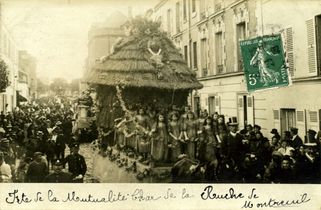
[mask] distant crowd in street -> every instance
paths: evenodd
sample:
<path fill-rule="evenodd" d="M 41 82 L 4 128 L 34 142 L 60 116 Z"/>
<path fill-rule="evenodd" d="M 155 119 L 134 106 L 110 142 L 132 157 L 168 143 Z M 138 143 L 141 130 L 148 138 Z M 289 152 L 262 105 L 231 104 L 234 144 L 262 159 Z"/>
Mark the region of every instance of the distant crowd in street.
<path fill-rule="evenodd" d="M 264 136 L 259 125 L 246 125 L 244 129 L 239 130 L 236 118 L 225 119 L 224 115 L 216 113 L 210 116 L 206 110 L 201 111 L 198 117 L 189 107 L 181 108 L 174 106 L 167 110 L 158 111 L 148 107 L 138 106 L 127 111 L 124 117 L 115 120 L 115 134 L 105 128 L 99 128 L 99 140 L 102 154 L 111 154 L 114 148 L 125 153 L 128 157 L 133 158 L 145 165 L 160 166 L 168 165 L 172 166 L 172 176 L 173 182 L 189 182 L 252 183 L 320 183 L 320 152 L 321 132 L 309 131 L 309 143 L 305 143 L 298 134 L 298 128 L 293 128 L 281 134 L 274 128 L 270 131 L 271 137 Z M 127 164 L 127 163 L 120 163 L 121 166 Z"/>
<path fill-rule="evenodd" d="M 78 153 L 79 149 L 79 143 L 77 137 L 73 135 L 73 120 L 75 116 L 74 105 L 69 99 L 62 97 L 46 97 L 33 102 L 18 106 L 11 112 L 1 112 L 0 119 L 0 182 L 82 182 L 86 171 L 86 163 L 83 156 Z M 66 144 L 70 149 L 70 154 L 66 155 Z M 68 172 L 62 169 L 68 164 Z"/>

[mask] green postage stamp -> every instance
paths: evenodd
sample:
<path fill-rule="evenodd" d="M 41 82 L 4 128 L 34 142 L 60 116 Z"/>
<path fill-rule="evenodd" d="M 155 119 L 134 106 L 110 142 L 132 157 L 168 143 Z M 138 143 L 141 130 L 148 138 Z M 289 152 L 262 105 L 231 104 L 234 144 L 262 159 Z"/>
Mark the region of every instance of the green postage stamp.
<path fill-rule="evenodd" d="M 245 78 L 246 78 L 248 92 L 278 87 L 287 86 L 289 85 L 289 80 L 287 68 L 285 63 L 285 59 L 284 54 L 281 36 L 280 34 L 276 35 L 272 35 L 260 37 L 248 40 L 240 41 L 241 52 L 243 60 Z"/>

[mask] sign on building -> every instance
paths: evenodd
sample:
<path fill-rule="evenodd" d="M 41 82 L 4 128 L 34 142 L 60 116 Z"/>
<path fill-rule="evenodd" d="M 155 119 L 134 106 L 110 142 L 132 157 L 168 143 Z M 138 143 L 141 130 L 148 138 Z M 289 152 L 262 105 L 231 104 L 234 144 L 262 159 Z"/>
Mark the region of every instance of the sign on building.
<path fill-rule="evenodd" d="M 244 73 L 247 84 L 247 88 L 249 92 L 277 87 L 288 86 L 289 84 L 289 80 L 287 68 L 285 64 L 285 60 L 282 42 L 281 35 L 269 35 L 248 40 L 240 41 L 240 44 L 243 61 L 244 69 Z"/>

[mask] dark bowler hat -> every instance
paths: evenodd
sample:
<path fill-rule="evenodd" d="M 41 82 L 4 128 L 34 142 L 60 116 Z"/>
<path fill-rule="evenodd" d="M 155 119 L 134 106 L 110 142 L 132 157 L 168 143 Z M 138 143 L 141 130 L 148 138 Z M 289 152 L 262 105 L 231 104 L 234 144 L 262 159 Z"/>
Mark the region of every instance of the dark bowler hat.
<path fill-rule="evenodd" d="M 260 126 L 256 124 L 255 123 L 254 128 L 258 128 L 256 129 L 261 130 L 261 126 Z"/>
<path fill-rule="evenodd" d="M 278 133 L 277 129 L 273 128 L 270 133 L 273 134 L 277 134 Z"/>
<path fill-rule="evenodd" d="M 296 132 L 294 131 L 298 131 L 298 128 L 292 127 L 291 126 L 290 131 Z"/>

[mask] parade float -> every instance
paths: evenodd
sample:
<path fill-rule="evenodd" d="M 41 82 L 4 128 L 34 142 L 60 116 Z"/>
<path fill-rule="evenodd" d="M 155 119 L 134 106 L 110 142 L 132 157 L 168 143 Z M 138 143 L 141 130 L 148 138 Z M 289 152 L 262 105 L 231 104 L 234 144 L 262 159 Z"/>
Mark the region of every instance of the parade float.
<path fill-rule="evenodd" d="M 160 110 L 164 107 L 168 107 L 172 105 L 182 106 L 187 104 L 187 100 L 189 95 L 193 89 L 199 89 L 203 86 L 197 81 L 195 72 L 188 67 L 179 50 L 167 36 L 165 32 L 159 31 L 160 23 L 151 21 L 143 18 L 134 18 L 124 26 L 128 36 L 118 40 L 113 47 L 113 52 L 109 55 L 104 57 L 90 70 L 85 79 L 90 85 L 96 89 L 96 120 L 97 126 L 113 130 L 115 125 L 115 120 L 122 117 L 127 113 L 130 117 L 131 109 L 135 104 L 142 104 Z M 103 168 L 106 164 L 101 163 L 99 167 L 102 174 L 105 170 Z M 154 166 L 143 166 L 141 170 L 148 168 Z"/>

